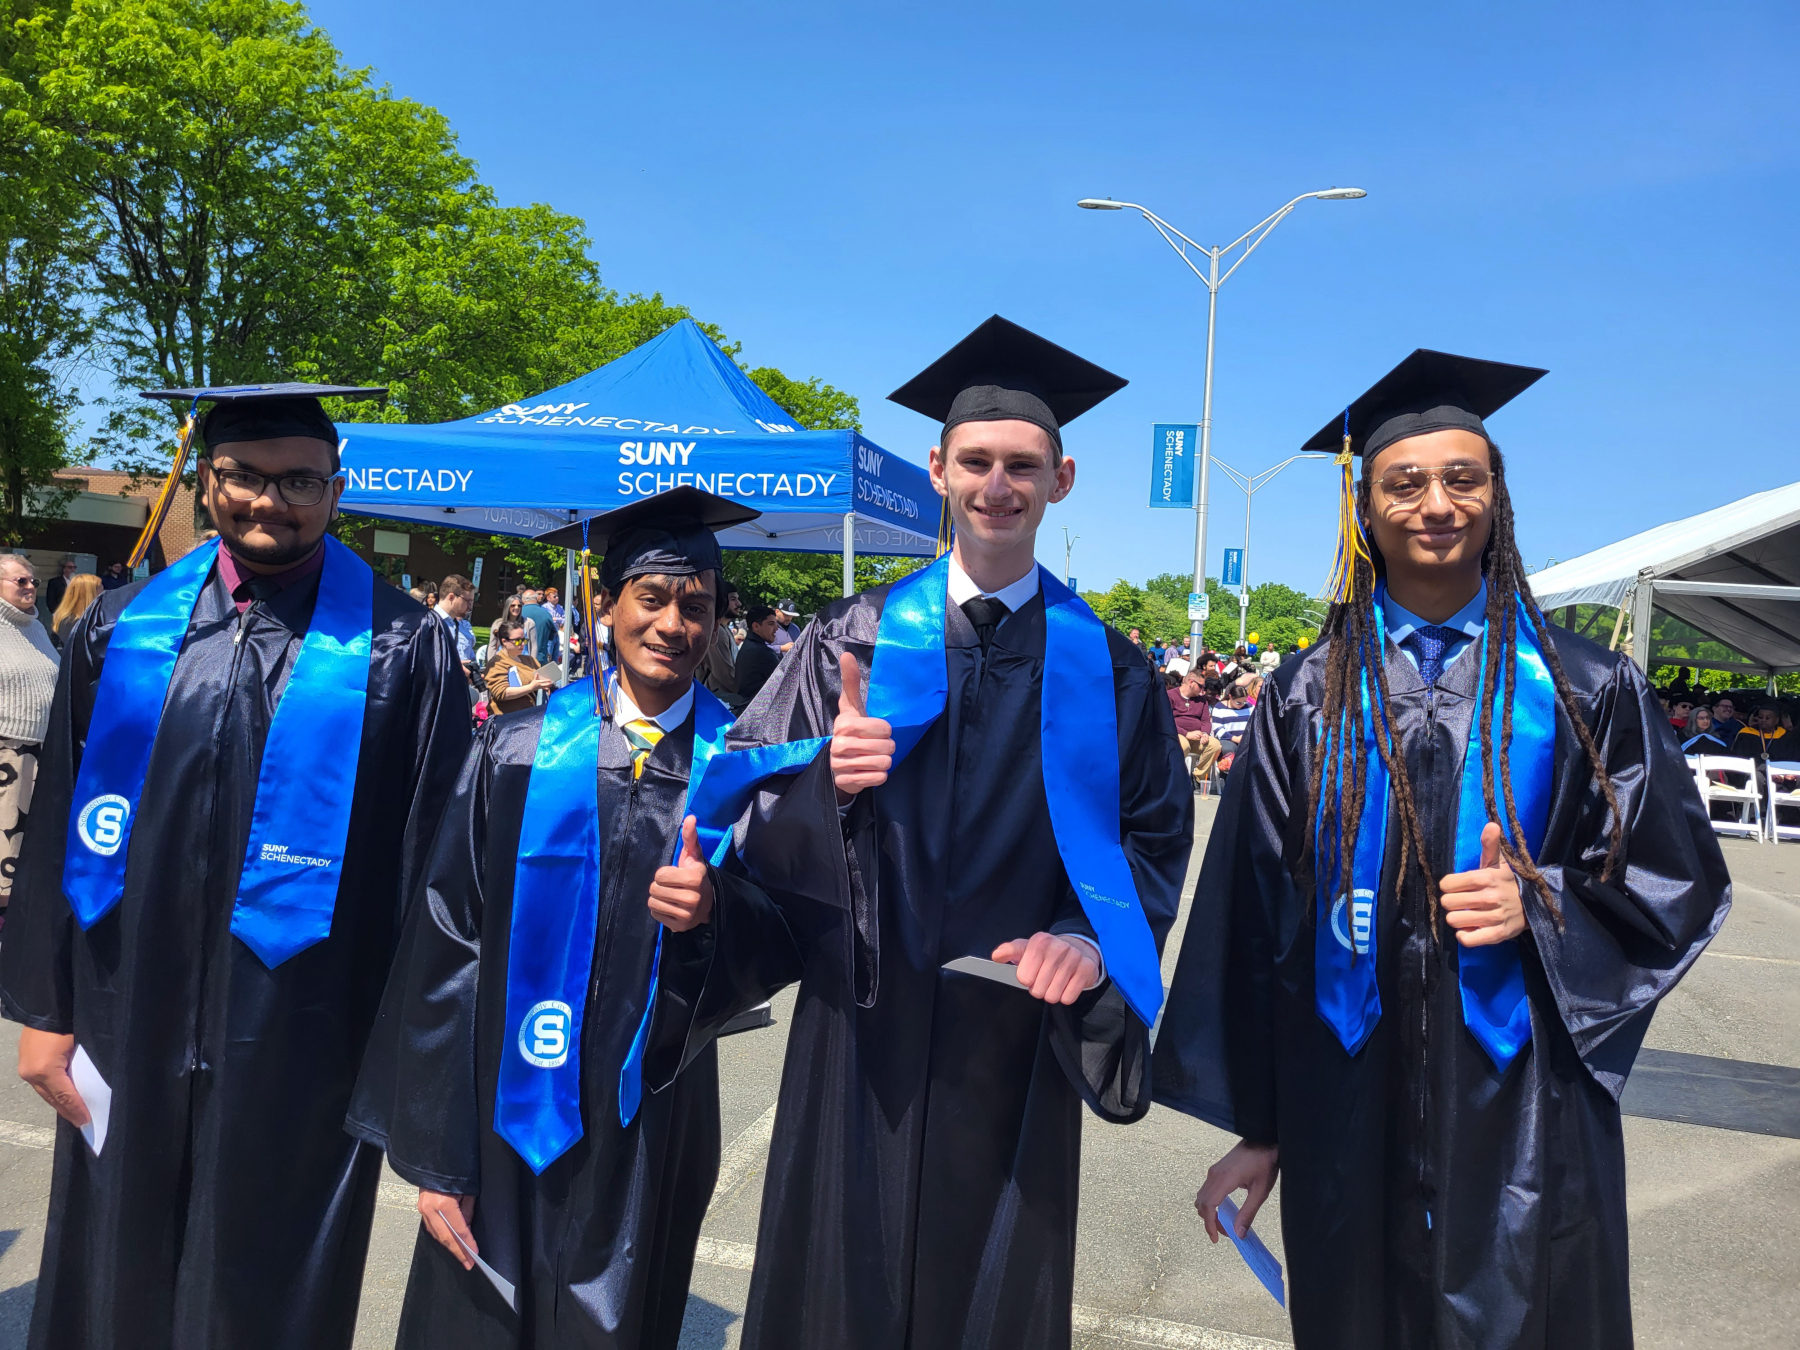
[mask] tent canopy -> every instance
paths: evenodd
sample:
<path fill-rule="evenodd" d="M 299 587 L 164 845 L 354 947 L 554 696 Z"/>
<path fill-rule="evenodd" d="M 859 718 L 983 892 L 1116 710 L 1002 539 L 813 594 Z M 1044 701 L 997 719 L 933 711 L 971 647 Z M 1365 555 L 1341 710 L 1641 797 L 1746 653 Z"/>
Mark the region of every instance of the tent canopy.
<path fill-rule="evenodd" d="M 690 484 L 757 508 L 762 518 L 720 533 L 729 548 L 932 556 L 940 504 L 924 468 L 886 452 L 854 431 L 804 431 L 689 319 L 684 321 L 598 370 L 529 400 L 442 424 L 339 423 L 347 484 L 342 509 L 362 515 L 521 536 L 534 535 L 678 485 Z"/>
<path fill-rule="evenodd" d="M 1749 658 L 1750 664 L 1724 666 L 1771 674 L 1800 670 L 1800 482 L 1760 493 L 1710 511 L 1652 529 L 1531 575 L 1530 586 L 1545 611 L 1578 604 L 1598 604 L 1632 610 L 1633 655 L 1647 668 L 1661 654 L 1651 651 L 1650 632 L 1653 609 L 1663 611 Z M 1674 663 L 1696 664 L 1673 656 Z"/>

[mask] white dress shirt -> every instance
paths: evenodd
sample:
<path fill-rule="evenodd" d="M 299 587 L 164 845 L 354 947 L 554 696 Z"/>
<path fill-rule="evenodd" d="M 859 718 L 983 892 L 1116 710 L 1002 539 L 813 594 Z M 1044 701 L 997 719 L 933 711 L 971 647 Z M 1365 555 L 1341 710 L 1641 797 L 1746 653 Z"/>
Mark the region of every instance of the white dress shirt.
<path fill-rule="evenodd" d="M 623 689 L 615 673 L 609 681 L 609 690 L 613 703 L 615 725 L 622 727 L 633 721 L 642 719 L 654 722 L 666 734 L 678 729 L 686 718 L 695 698 L 693 685 L 691 681 L 681 696 L 661 714 L 647 717 Z"/>

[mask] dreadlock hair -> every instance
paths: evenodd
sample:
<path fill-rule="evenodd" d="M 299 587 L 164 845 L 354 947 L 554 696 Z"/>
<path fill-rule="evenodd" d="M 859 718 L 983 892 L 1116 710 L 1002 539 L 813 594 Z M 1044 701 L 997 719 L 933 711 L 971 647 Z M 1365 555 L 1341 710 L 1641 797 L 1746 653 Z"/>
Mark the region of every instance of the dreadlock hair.
<path fill-rule="evenodd" d="M 1438 881 L 1429 865 L 1415 795 L 1389 713 L 1390 695 L 1382 658 L 1386 633 L 1379 631 L 1373 602 L 1376 577 L 1385 575 L 1385 562 L 1371 540 L 1370 557 L 1356 557 L 1351 601 L 1331 605 L 1322 634 L 1328 643 L 1323 716 L 1325 736 L 1315 754 L 1310 778 L 1308 825 L 1292 875 L 1310 895 L 1317 889 L 1318 840 L 1334 840 L 1342 897 L 1349 903 L 1353 886 L 1352 866 L 1361 822 L 1367 757 L 1344 750 L 1362 744 L 1361 692 L 1366 678 L 1372 684 L 1374 741 L 1390 778 L 1401 828 L 1399 890 L 1415 864 L 1422 871 L 1435 937 L 1441 912 Z M 1527 583 L 1525 568 L 1515 542 L 1512 509 L 1499 447 L 1489 442 L 1493 494 L 1491 532 L 1481 560 L 1487 589 L 1485 617 L 1489 633 L 1478 696 L 1480 745 L 1492 746 L 1495 688 L 1503 692 L 1498 754 L 1483 754 L 1483 792 L 1489 820 L 1499 821 L 1499 797 L 1503 794 L 1512 837 L 1503 832 L 1499 849 L 1515 873 L 1531 883 L 1560 927 L 1563 915 L 1551 887 L 1531 857 L 1518 816 L 1511 785 L 1510 748 L 1515 681 L 1519 600 L 1536 632 L 1559 701 L 1583 749 L 1609 812 L 1610 832 L 1600 879 L 1611 880 L 1624 846 L 1623 819 L 1614 787 L 1547 631 L 1546 621 Z M 1365 473 L 1356 489 L 1358 514 L 1365 523 L 1370 519 L 1370 479 Z"/>

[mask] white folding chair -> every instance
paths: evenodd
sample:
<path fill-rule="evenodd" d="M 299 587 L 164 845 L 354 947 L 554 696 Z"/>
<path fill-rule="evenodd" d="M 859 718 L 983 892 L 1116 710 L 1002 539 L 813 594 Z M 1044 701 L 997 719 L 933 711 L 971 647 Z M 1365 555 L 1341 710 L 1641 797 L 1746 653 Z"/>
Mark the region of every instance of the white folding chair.
<path fill-rule="evenodd" d="M 1767 779 L 1767 827 L 1770 839 L 1778 843 L 1783 838 L 1800 841 L 1800 762 L 1786 761 L 1772 761 L 1766 765 Z M 1793 812 L 1792 823 L 1782 823 L 1779 812 L 1784 807 Z"/>
<path fill-rule="evenodd" d="M 1712 819 L 1714 833 L 1747 835 L 1763 840 L 1764 830 L 1761 807 L 1762 799 L 1755 762 L 1751 759 L 1725 756 L 1701 756 L 1702 795 L 1709 808 L 1715 803 L 1730 804 L 1736 809 L 1736 819 Z M 1721 775 L 1732 775 L 1745 780 L 1740 785 Z"/>
<path fill-rule="evenodd" d="M 1703 801 L 1706 797 L 1706 782 L 1704 774 L 1701 769 L 1701 757 L 1697 755 L 1686 755 L 1685 760 L 1690 770 L 1690 774 Z"/>

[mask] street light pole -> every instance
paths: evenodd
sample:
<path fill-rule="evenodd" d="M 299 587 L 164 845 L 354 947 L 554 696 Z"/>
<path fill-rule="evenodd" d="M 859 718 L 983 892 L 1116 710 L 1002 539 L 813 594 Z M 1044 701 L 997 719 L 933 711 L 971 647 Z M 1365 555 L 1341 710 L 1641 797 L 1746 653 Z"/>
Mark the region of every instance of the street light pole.
<path fill-rule="evenodd" d="M 1251 523 L 1251 511 L 1254 493 L 1264 487 L 1289 465 L 1299 460 L 1314 460 L 1335 461 L 1335 455 L 1329 453 L 1309 452 L 1294 455 L 1269 469 L 1256 474 L 1244 474 L 1220 460 L 1214 462 L 1246 495 L 1246 509 L 1242 568 L 1240 580 L 1240 622 L 1238 639 L 1239 645 L 1244 645 L 1247 627 Z"/>
<path fill-rule="evenodd" d="M 1069 536 L 1068 526 L 1064 526 L 1063 531 L 1065 535 L 1065 568 L 1063 580 L 1065 585 L 1069 585 L 1070 579 L 1072 544 L 1078 540 L 1079 536 Z"/>
<path fill-rule="evenodd" d="M 1156 229 L 1208 289 L 1209 297 L 1200 456 L 1196 499 L 1194 593 L 1205 595 L 1212 394 L 1217 291 L 1278 224 L 1305 199 L 1344 200 L 1366 197 L 1366 190 L 1352 187 L 1336 187 L 1299 195 L 1227 245 L 1211 248 L 1200 245 L 1141 204 L 1105 199 L 1081 199 L 1076 206 L 1091 210 L 1136 210 Z M 1201 650 L 1202 623 L 1197 619 L 1190 622 L 1192 651 Z M 1243 251 L 1222 276 L 1219 271 L 1220 258 L 1242 245 Z M 1189 254 L 1189 248 L 1208 257 L 1208 269 L 1203 273 Z"/>

